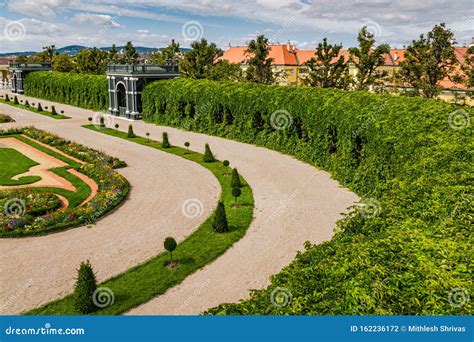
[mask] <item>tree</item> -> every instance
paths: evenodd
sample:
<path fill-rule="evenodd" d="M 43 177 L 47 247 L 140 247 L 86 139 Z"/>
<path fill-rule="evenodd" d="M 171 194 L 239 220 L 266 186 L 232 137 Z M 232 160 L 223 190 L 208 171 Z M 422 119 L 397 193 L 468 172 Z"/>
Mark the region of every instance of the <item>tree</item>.
<path fill-rule="evenodd" d="M 17 97 L 15 94 L 14 98 L 13 103 L 17 105 L 19 104 L 19 102 Z"/>
<path fill-rule="evenodd" d="M 231 184 L 233 188 L 238 187 L 238 188 L 242 187 L 242 182 L 241 184 L 240 176 L 236 167 L 232 171 L 232 175 Z"/>
<path fill-rule="evenodd" d="M 214 231 L 220 233 L 227 232 L 228 230 L 228 225 L 225 208 L 223 202 L 220 201 L 217 206 L 214 217 L 212 226 L 213 226 Z"/>
<path fill-rule="evenodd" d="M 465 79 L 465 83 L 468 88 L 474 88 L 474 46 L 472 46 L 468 49 L 467 49 L 465 58 L 465 62 L 462 67 L 462 69 L 466 75 Z"/>
<path fill-rule="evenodd" d="M 107 52 L 94 48 L 90 50 L 86 49 L 82 49 L 76 56 L 76 71 L 79 73 L 104 74 L 105 74 L 107 63 Z"/>
<path fill-rule="evenodd" d="M 150 133 L 148 132 L 145 133 L 145 134 L 147 138 L 147 142 L 150 142 L 149 135 L 150 137 Z"/>
<path fill-rule="evenodd" d="M 118 131 L 119 125 L 117 122 L 114 126 L 116 131 Z"/>
<path fill-rule="evenodd" d="M 237 198 L 241 196 L 241 189 L 238 187 L 234 187 L 232 190 L 232 196 L 234 197 L 235 201 L 236 204 L 237 202 Z"/>
<path fill-rule="evenodd" d="M 269 84 L 274 81 L 274 77 L 272 69 L 272 58 L 268 58 L 271 47 L 270 47 L 268 39 L 264 35 L 260 35 L 255 40 L 251 40 L 248 45 L 245 53 L 248 57 L 248 67 L 246 71 L 246 77 L 249 81 L 258 83 Z"/>
<path fill-rule="evenodd" d="M 171 146 L 169 142 L 168 135 L 168 133 L 167 132 L 163 132 L 162 137 L 162 148 L 170 148 Z"/>
<path fill-rule="evenodd" d="M 131 126 L 130 124 L 128 128 L 127 138 L 134 138 L 137 136 L 134 133 L 133 128 L 132 124 Z"/>
<path fill-rule="evenodd" d="M 455 53 L 453 45 L 454 41 L 454 35 L 452 31 L 446 28 L 444 22 L 433 27 L 426 37 L 422 34 L 418 40 L 414 40 L 407 48 L 405 54 L 405 60 L 400 63 L 401 69 L 399 75 L 402 81 L 408 82 L 415 90 L 417 94 L 420 93 L 426 98 L 432 98 L 439 94 L 441 88 L 439 82 L 447 77 L 451 78 L 458 62 Z"/>
<path fill-rule="evenodd" d="M 97 308 L 93 300 L 93 295 L 97 288 L 97 284 L 94 272 L 91 265 L 88 259 L 86 262 L 82 262 L 78 270 L 75 288 L 74 293 L 74 305 L 76 310 L 81 313 L 84 314 L 90 313 L 96 310 Z"/>
<path fill-rule="evenodd" d="M 342 44 L 331 45 L 327 43 L 327 38 L 324 38 L 318 45 L 315 52 L 315 57 L 312 58 L 305 63 L 309 70 L 309 76 L 304 81 L 306 85 L 327 88 L 347 88 L 349 81 L 349 71 L 348 64 L 343 55 L 340 54 L 342 48 Z"/>
<path fill-rule="evenodd" d="M 170 256 L 170 264 L 173 262 L 172 253 L 176 248 L 177 247 L 177 243 L 175 239 L 171 237 L 167 237 L 164 242 L 164 248 L 169 252 Z"/>
<path fill-rule="evenodd" d="M 15 62 L 20 64 L 24 64 L 28 63 L 28 58 L 26 56 L 22 55 L 23 56 L 18 56 L 15 60 Z"/>
<path fill-rule="evenodd" d="M 231 164 L 230 163 L 228 160 L 224 160 L 223 162 L 223 166 L 226 167 L 227 167 Z"/>
<path fill-rule="evenodd" d="M 210 148 L 208 144 L 206 142 L 205 147 L 204 159 L 203 157 L 204 162 L 209 163 L 214 162 L 215 160 L 215 159 Z"/>
<path fill-rule="evenodd" d="M 354 88 L 358 90 L 365 90 L 380 84 L 383 77 L 384 77 L 388 74 L 385 72 L 377 69 L 385 64 L 385 60 L 384 55 L 389 53 L 390 48 L 388 44 L 383 44 L 375 47 L 375 40 L 374 35 L 369 32 L 366 26 L 363 26 L 360 31 L 357 39 L 359 43 L 358 47 L 349 48 L 350 56 L 350 62 L 354 64 L 357 70 L 354 81 Z"/>
<path fill-rule="evenodd" d="M 167 47 L 163 48 L 159 51 L 154 50 L 151 55 L 149 61 L 150 64 L 167 65 L 177 65 L 180 53 L 180 46 L 178 42 L 177 44 L 173 38 L 171 42 Z"/>
<path fill-rule="evenodd" d="M 190 142 L 189 144 L 189 142 L 185 142 L 184 145 L 189 151 Z"/>
<path fill-rule="evenodd" d="M 231 63 L 226 60 L 221 60 L 216 63 L 213 66 L 210 70 L 207 78 L 212 80 L 225 81 L 243 81 L 243 73 L 240 65 L 236 63 Z"/>
<path fill-rule="evenodd" d="M 128 41 L 124 47 L 123 60 L 125 64 L 137 64 L 138 59 L 139 55 L 136 51 L 136 50 L 131 41 Z"/>
<path fill-rule="evenodd" d="M 114 64 L 116 64 L 117 63 L 119 58 L 118 57 L 118 51 L 115 44 L 112 44 L 112 46 L 110 50 L 108 51 L 107 56 L 109 63 Z"/>
<path fill-rule="evenodd" d="M 43 51 L 37 54 L 37 58 L 38 57 L 40 62 L 43 63 L 52 63 L 53 57 L 57 54 L 55 45 L 53 45 L 49 46 L 43 47 Z"/>
<path fill-rule="evenodd" d="M 75 69 L 72 61 L 68 54 L 59 54 L 55 56 L 54 56 L 52 60 L 52 67 L 53 71 L 65 72 L 69 72 Z"/>
<path fill-rule="evenodd" d="M 207 78 L 214 64 L 215 60 L 223 54 L 222 50 L 218 48 L 214 43 L 208 44 L 206 39 L 203 38 L 199 41 L 194 41 L 191 45 L 191 50 L 185 53 L 183 58 L 180 63 L 179 67 L 182 74 L 187 77 L 197 79 Z"/>

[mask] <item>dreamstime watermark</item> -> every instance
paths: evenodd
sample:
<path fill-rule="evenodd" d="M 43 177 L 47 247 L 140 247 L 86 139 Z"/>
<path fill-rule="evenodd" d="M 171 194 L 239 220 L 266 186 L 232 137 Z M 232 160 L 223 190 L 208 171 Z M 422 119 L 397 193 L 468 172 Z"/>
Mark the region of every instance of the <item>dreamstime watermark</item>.
<path fill-rule="evenodd" d="M 286 110 L 281 109 L 273 112 L 270 117 L 270 124 L 273 128 L 277 130 L 281 130 L 289 128 L 292 124 L 293 123 L 293 119 L 290 113 Z"/>
<path fill-rule="evenodd" d="M 455 111 L 450 113 L 448 119 L 448 123 L 450 127 L 454 130 L 461 130 L 470 126 L 470 116 L 468 112 L 462 109 L 459 109 Z"/>
<path fill-rule="evenodd" d="M 23 216 L 26 210 L 26 206 L 25 202 L 21 199 L 17 198 L 15 198 L 8 200 L 4 205 L 4 215 L 10 218 L 14 218 Z"/>
<path fill-rule="evenodd" d="M 109 128 L 113 128 L 115 121 L 114 117 L 110 115 L 107 115 L 102 112 L 95 112 L 92 117 L 92 121 L 94 125 L 97 129 Z"/>
<path fill-rule="evenodd" d="M 357 206 L 357 208 L 362 217 L 369 218 L 373 218 L 379 215 L 381 211 L 381 205 L 379 201 L 373 198 L 366 198 L 368 199 L 363 199 Z"/>
<path fill-rule="evenodd" d="M 182 208 L 181 206 L 182 214 L 187 218 L 192 219 L 202 215 L 203 211 L 203 203 L 199 200 L 195 198 L 185 200 L 182 204 Z"/>
<path fill-rule="evenodd" d="M 0 314 L 6 314 L 8 309 L 11 308 L 16 301 L 21 298 L 26 294 L 28 290 L 33 284 L 33 279 L 29 278 L 27 282 L 23 283 L 20 287 L 15 290 L 15 293 L 8 297 L 7 298 L 0 306 Z"/>
<path fill-rule="evenodd" d="M 25 39 L 26 33 L 26 29 L 24 25 L 21 21 L 11 21 L 5 25 L 4 30 L 4 34 L 7 40 L 12 41 L 19 41 Z"/>
<path fill-rule="evenodd" d="M 451 290 L 448 294 L 448 302 L 449 302 L 451 306 L 458 308 L 463 306 L 469 303 L 470 301 L 470 295 L 468 290 L 462 287 L 455 287 L 451 289 Z"/>
<path fill-rule="evenodd" d="M 275 306 L 281 308 L 288 306 L 291 302 L 293 297 L 291 291 L 286 288 L 281 287 L 277 287 L 271 292 L 270 299 L 271 303 Z"/>
<path fill-rule="evenodd" d="M 203 27 L 201 23 L 197 21 L 187 21 L 182 27 L 182 35 L 185 41 L 195 41 L 199 40 L 203 37 L 204 31 Z"/>
<path fill-rule="evenodd" d="M 105 307 L 113 305 L 115 298 L 113 291 L 109 288 L 105 287 L 99 287 L 94 291 L 92 296 L 92 300 L 95 306 L 99 308 L 105 308 Z"/>
<path fill-rule="evenodd" d="M 363 29 L 361 28 L 366 27 L 367 31 L 375 37 L 373 38 L 376 38 L 380 37 L 382 33 L 382 29 L 380 25 L 376 22 L 372 20 L 367 20 L 361 25 L 360 29 Z"/>

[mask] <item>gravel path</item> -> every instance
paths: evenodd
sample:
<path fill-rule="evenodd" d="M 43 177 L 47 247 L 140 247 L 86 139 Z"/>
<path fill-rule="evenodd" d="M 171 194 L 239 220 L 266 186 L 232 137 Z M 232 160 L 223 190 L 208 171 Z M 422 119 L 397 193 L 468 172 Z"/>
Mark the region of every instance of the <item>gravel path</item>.
<path fill-rule="evenodd" d="M 358 199 L 356 195 L 343 188 L 326 173 L 295 159 L 267 149 L 210 136 L 147 124 L 142 122 L 133 122 L 135 134 L 143 135 L 149 131 L 151 139 L 160 140 L 164 129 L 168 132 L 171 144 L 182 145 L 186 141 L 190 141 L 192 150 L 202 152 L 205 142 L 209 143 L 213 152 L 221 160 L 228 159 L 246 179 L 253 190 L 255 201 L 255 218 L 245 236 L 217 260 L 186 278 L 180 285 L 174 287 L 162 295 L 130 311 L 129 314 L 196 314 L 223 302 L 235 302 L 248 296 L 250 290 L 264 287 L 269 284 L 269 276 L 278 272 L 293 260 L 297 251 L 302 250 L 305 241 L 318 243 L 332 238 L 335 223 L 344 211 Z M 162 162 L 163 154 L 155 152 L 160 161 L 158 169 L 146 167 L 151 157 L 144 158 L 140 156 L 143 149 L 151 156 L 150 149 L 106 136 L 78 128 L 77 117 L 85 124 L 91 112 L 63 105 L 56 104 L 56 110 L 65 109 L 65 114 L 73 116 L 74 120 L 62 120 L 56 132 L 64 137 L 72 137 L 94 148 L 99 148 L 128 162 L 132 167 L 123 170 L 123 174 L 134 184 L 132 195 L 138 204 L 143 206 L 144 222 L 149 222 L 154 211 L 148 207 L 146 197 L 150 196 L 150 188 L 136 189 L 134 182 L 140 184 L 143 179 L 152 179 L 154 183 L 161 183 L 160 192 L 173 190 L 171 184 L 179 174 L 191 169 L 193 165 L 177 166 Z M 123 244 L 137 234 L 132 234 L 123 220 L 124 213 L 131 205 L 128 200 L 119 210 L 101 221 L 95 228 L 89 230 L 82 228 L 41 238 L 41 242 L 29 241 L 48 246 L 50 239 L 62 239 L 63 244 L 72 243 L 67 235 L 88 231 L 95 237 L 100 226 L 104 230 L 109 230 L 114 221 L 122 222 L 121 235 L 105 242 L 95 238 L 95 243 L 88 252 L 98 256 L 93 261 L 94 266 L 101 257 L 101 273 L 117 273 L 115 256 L 109 251 L 122 247 L 127 266 L 143 261 L 143 254 Z M 205 201 L 211 201 L 214 208 L 218 192 L 216 183 L 198 165 L 193 168 L 192 182 L 182 187 L 186 190 L 200 182 L 205 189 L 193 196 L 201 199 L 212 193 Z M 73 272 L 66 279 L 63 275 L 70 265 L 62 265 L 70 258 L 67 254 L 57 266 L 61 269 L 60 273 L 41 277 L 50 292 L 58 286 L 66 292 L 71 289 Z M 14 240 L 15 247 L 9 239 L 0 242 L 0 248 L 9 252 L 25 245 L 24 240 Z M 23 248 L 14 255 L 23 260 L 22 267 L 26 267 L 32 259 L 31 250 Z M 47 118 L 35 118 L 38 127 L 54 131 L 56 123 Z M 180 206 L 180 198 L 165 196 L 168 204 L 175 208 Z M 120 123 L 121 129 L 126 130 L 129 122 L 121 119 L 107 120 L 109 124 Z M 9 281 L 11 294 L 14 284 L 23 284 L 16 279 Z M 82 249 L 73 244 L 69 252 L 77 252 Z M 36 297 L 45 291 L 35 291 L 27 296 Z M 150 244 L 146 237 L 137 241 L 145 245 Z M 3 105 L 0 109 L 3 113 L 13 112 Z M 40 115 L 28 114 L 28 122 Z M 0 258 L 0 265 L 5 264 L 4 254 Z M 12 264 L 14 258 L 10 257 L 6 265 Z M 180 215 L 175 210 L 169 217 Z M 196 221 L 187 231 L 198 226 Z M 6 274 L 11 277 L 14 266 Z M 43 254 L 49 258 L 50 250 Z M 202 216 L 202 221 L 212 207 Z M 163 210 L 160 217 L 169 211 Z M 137 169 L 144 171 L 136 175 Z M 161 247 L 161 241 L 155 245 Z M 48 260 L 44 265 L 51 265 Z M 174 161 L 174 156 L 168 158 Z"/>

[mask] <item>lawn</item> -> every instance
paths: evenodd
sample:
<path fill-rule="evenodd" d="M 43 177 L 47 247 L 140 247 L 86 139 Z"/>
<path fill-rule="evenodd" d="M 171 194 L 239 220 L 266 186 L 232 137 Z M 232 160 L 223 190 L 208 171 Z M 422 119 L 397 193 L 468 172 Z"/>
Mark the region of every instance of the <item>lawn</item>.
<path fill-rule="evenodd" d="M 232 169 L 223 165 L 219 160 L 208 164 L 203 161 L 203 155 L 180 147 L 162 148 L 160 142 L 147 139 L 143 137 L 127 138 L 127 134 L 109 129 L 100 129 L 88 124 L 86 128 L 133 142 L 176 155 L 195 162 L 211 171 L 219 182 L 222 190 L 220 199 L 225 205 L 230 231 L 225 233 L 215 233 L 212 228 L 213 214 L 202 225 L 183 241 L 179 243 L 173 255 L 173 260 L 178 262 L 178 266 L 172 269 L 166 267 L 169 256 L 166 252 L 161 253 L 145 262 L 103 282 L 99 286 L 108 288 L 114 293 L 115 299 L 113 304 L 94 312 L 100 315 L 114 315 L 123 313 L 148 301 L 155 297 L 164 293 L 172 287 L 180 283 L 189 275 L 213 261 L 221 255 L 238 240 L 243 237 L 253 218 L 254 201 L 252 191 L 248 184 L 243 180 L 242 194 L 239 199 L 239 206 L 234 206 L 230 174 Z M 74 308 L 74 298 L 71 294 L 63 298 L 49 303 L 39 308 L 25 313 L 31 315 L 78 315 Z"/>
<path fill-rule="evenodd" d="M 21 177 L 17 180 L 13 180 L 12 178 L 17 175 L 22 174 L 28 171 L 32 167 L 38 165 L 37 163 L 16 150 L 11 148 L 0 148 L 0 185 L 6 186 L 10 186 L 27 184 L 31 184 L 41 179 L 41 177 L 37 176 L 29 176 Z"/>

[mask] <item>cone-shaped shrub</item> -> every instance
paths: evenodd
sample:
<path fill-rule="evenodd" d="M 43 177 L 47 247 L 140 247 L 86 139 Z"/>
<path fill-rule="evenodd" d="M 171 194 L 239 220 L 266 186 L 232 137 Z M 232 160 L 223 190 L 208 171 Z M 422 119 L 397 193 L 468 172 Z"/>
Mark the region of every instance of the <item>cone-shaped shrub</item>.
<path fill-rule="evenodd" d="M 133 130 L 133 126 L 131 125 L 129 125 L 128 129 L 127 138 L 134 138 L 136 137 Z"/>
<path fill-rule="evenodd" d="M 101 116 L 99 120 L 100 122 L 100 128 L 105 128 L 105 120 L 103 116 Z"/>
<path fill-rule="evenodd" d="M 219 202 L 216 209 L 213 222 L 213 227 L 214 231 L 220 233 L 227 232 L 228 230 L 228 225 L 225 208 L 223 202 Z"/>
<path fill-rule="evenodd" d="M 8 94 L 5 95 L 5 100 L 8 101 L 10 100 Z"/>
<path fill-rule="evenodd" d="M 26 107 L 30 107 L 30 105 L 28 101 L 29 100 L 25 100 L 25 105 Z"/>
<path fill-rule="evenodd" d="M 242 187 L 242 182 L 241 184 L 240 176 L 236 168 L 235 167 L 232 171 L 232 177 L 231 184 L 233 188 L 238 188 Z"/>
<path fill-rule="evenodd" d="M 41 104 L 42 103 L 38 103 L 37 107 L 37 111 L 43 111 Z"/>
<path fill-rule="evenodd" d="M 177 243 L 175 239 L 171 237 L 167 237 L 164 242 L 164 247 L 170 254 L 170 262 L 173 262 L 172 253 L 176 248 L 177 247 Z"/>
<path fill-rule="evenodd" d="M 53 115 L 57 115 L 57 113 L 54 104 L 51 109 L 51 114 Z"/>
<path fill-rule="evenodd" d="M 209 163 L 214 162 L 215 160 L 211 150 L 208 144 L 205 145 L 204 162 Z"/>
<path fill-rule="evenodd" d="M 167 132 L 163 132 L 162 139 L 162 148 L 170 148 L 171 146 L 169 142 L 168 136 Z"/>
<path fill-rule="evenodd" d="M 17 96 L 14 96 L 14 100 L 13 103 L 15 104 L 19 104 L 19 102 Z"/>
<path fill-rule="evenodd" d="M 79 268 L 74 292 L 74 300 L 75 309 L 79 312 L 83 314 L 91 313 L 97 309 L 97 308 L 93 301 L 93 296 L 94 292 L 97 288 L 96 278 L 93 271 L 92 266 L 88 260 L 86 262 L 82 262 Z"/>

